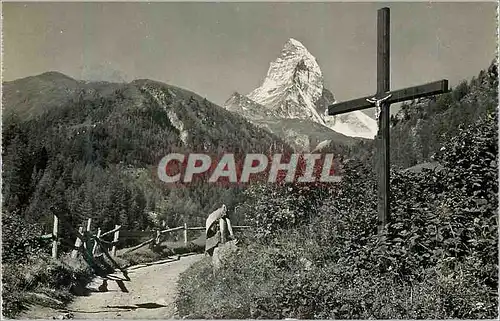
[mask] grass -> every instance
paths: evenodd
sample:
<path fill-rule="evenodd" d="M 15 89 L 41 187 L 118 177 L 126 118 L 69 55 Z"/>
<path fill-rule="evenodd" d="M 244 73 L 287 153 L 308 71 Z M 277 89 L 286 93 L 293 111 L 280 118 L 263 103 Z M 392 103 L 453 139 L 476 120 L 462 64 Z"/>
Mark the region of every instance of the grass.
<path fill-rule="evenodd" d="M 179 296 L 176 302 L 179 315 L 187 319 L 246 319 L 258 317 L 258 308 L 255 302 L 259 299 L 272 300 L 271 294 L 276 287 L 290 276 L 275 268 L 274 259 L 275 252 L 266 247 L 254 242 L 251 232 L 239 233 L 240 244 L 237 251 L 222 258 L 223 262 L 221 269 L 214 271 L 211 257 L 206 257 L 195 263 L 185 272 L 181 276 L 179 283 Z"/>
<path fill-rule="evenodd" d="M 211 257 L 206 257 L 192 265 L 187 271 L 182 274 L 179 284 L 179 296 L 176 303 L 179 315 L 187 319 L 242 319 L 255 318 L 254 312 L 255 308 L 254 302 L 257 297 L 265 297 L 267 293 L 271 293 L 279 278 L 271 277 L 266 272 L 272 272 L 264 262 L 262 257 L 258 259 L 249 255 L 240 256 L 236 253 L 231 259 L 238 259 L 240 264 L 247 267 L 236 271 L 230 268 L 223 268 L 214 275 Z M 252 275 L 247 274 L 246 272 L 252 273 Z"/>
<path fill-rule="evenodd" d="M 47 255 L 39 255 L 29 258 L 25 264 L 18 264 L 6 263 L 2 265 L 2 281 L 3 285 L 2 294 L 2 313 L 3 317 L 13 318 L 30 307 L 30 305 L 38 305 L 47 306 L 55 308 L 61 308 L 66 304 L 71 301 L 73 292 L 80 286 L 89 282 L 92 278 L 93 272 L 82 258 L 72 258 L 68 255 L 64 255 L 56 260 Z"/>
<path fill-rule="evenodd" d="M 326 249 L 332 245 L 317 242 L 303 229 L 294 233 L 277 236 L 272 244 L 260 244 L 256 241 L 241 245 L 238 251 L 225 258 L 221 268 L 214 271 L 209 257 L 197 262 L 181 275 L 179 283 L 179 294 L 176 304 L 180 316 L 187 319 L 280 319 L 285 318 L 308 319 L 409 319 L 490 318 L 495 314 L 497 301 L 492 299 L 489 288 L 472 273 L 477 263 L 466 261 L 449 265 L 445 262 L 419 271 L 421 277 L 413 280 L 403 280 L 391 271 L 380 274 L 368 269 L 355 269 L 346 258 L 330 260 Z M 358 255 L 353 251 L 353 258 Z"/>

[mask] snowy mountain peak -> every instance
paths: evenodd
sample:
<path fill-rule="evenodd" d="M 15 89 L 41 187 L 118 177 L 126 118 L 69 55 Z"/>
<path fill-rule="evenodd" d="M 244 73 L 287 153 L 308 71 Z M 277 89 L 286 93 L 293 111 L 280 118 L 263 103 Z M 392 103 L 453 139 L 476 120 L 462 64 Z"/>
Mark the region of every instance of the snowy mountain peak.
<path fill-rule="evenodd" d="M 315 60 L 315 57 L 311 55 L 303 44 L 299 41 L 295 39 L 291 38 L 285 43 L 281 53 L 283 55 L 289 54 L 293 54 L 295 52 L 303 54 L 314 60 Z"/>
<path fill-rule="evenodd" d="M 350 113 L 337 116 L 326 116 L 326 110 L 329 104 L 335 103 L 335 97 L 324 86 L 323 74 L 315 58 L 300 41 L 290 37 L 285 43 L 278 57 L 270 65 L 265 78 L 261 85 L 246 96 L 235 93 L 225 104 L 226 108 L 252 118 L 258 117 L 260 118 L 269 116 L 288 119 L 298 119 L 311 120 L 342 134 L 355 137 L 373 138 L 377 131 L 377 124 L 372 118 L 361 112 Z"/>
<path fill-rule="evenodd" d="M 285 45 L 285 46 L 289 45 L 305 49 L 306 50 L 307 50 L 303 44 L 299 41 L 293 38 L 290 38 Z"/>
<path fill-rule="evenodd" d="M 296 118 L 311 119 L 324 125 L 324 121 L 315 109 L 314 102 L 320 98 L 323 90 L 323 79 L 321 71 L 314 56 L 306 49 L 304 45 L 291 37 L 285 44 L 279 56 L 275 61 L 271 63 L 266 76 L 262 85 L 250 93 L 248 97 L 256 102 L 265 106 L 271 109 L 281 116 L 288 118 Z"/>

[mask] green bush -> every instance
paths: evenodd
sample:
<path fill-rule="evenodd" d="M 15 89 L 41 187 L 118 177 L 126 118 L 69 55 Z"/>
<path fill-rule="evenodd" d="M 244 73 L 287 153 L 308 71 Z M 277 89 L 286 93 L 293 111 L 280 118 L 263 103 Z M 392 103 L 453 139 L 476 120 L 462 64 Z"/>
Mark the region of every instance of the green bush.
<path fill-rule="evenodd" d="M 291 228 L 307 223 L 315 214 L 322 198 L 328 194 L 329 189 L 321 184 L 295 184 L 286 183 L 278 185 L 252 185 L 245 193 L 246 199 L 244 203 L 240 205 L 240 213 L 243 212 L 248 223 L 256 228 L 257 236 L 264 237 L 272 235 L 276 231 Z"/>
<path fill-rule="evenodd" d="M 47 241 L 41 240 L 42 231 L 37 224 L 31 224 L 24 219 L 18 211 L 10 212 L 5 212 L 4 210 L 2 217 L 2 262 L 12 262 L 26 259 L 31 256 L 41 254 L 47 252 Z"/>

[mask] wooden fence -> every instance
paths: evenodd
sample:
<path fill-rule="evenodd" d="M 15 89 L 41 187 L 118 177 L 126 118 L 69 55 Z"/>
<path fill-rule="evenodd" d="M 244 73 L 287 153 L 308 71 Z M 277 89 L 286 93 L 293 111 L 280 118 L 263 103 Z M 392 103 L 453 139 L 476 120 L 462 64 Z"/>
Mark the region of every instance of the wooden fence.
<path fill-rule="evenodd" d="M 92 219 L 88 218 L 84 235 L 84 227 L 80 226 L 77 233 L 75 230 L 76 238 L 71 256 L 76 257 L 84 243 L 85 239 L 89 238 L 93 239 L 92 255 L 96 255 L 98 247 L 98 242 L 110 244 L 111 248 L 110 254 L 114 257 L 116 256 L 117 245 L 120 239 L 138 239 L 148 237 L 148 240 L 141 243 L 126 250 L 122 254 L 128 253 L 143 247 L 151 243 L 158 244 L 162 241 L 162 236 L 177 231 L 183 231 L 184 244 L 188 245 L 188 231 L 204 231 L 206 227 L 189 227 L 186 222 L 181 226 L 162 230 L 158 229 L 147 231 L 122 230 L 121 225 L 115 225 L 115 228 L 106 232 L 102 232 L 101 228 L 98 228 L 95 235 L 91 233 L 91 227 Z M 58 247 L 59 237 L 58 233 L 59 227 L 59 220 L 57 216 L 54 216 L 54 222 L 52 234 L 43 235 L 41 238 L 46 239 L 52 239 L 52 257 L 57 259 L 58 253 Z M 102 238 L 113 233 L 113 242 L 105 242 Z M 242 229 L 249 228 L 249 226 L 233 226 L 233 229 Z"/>

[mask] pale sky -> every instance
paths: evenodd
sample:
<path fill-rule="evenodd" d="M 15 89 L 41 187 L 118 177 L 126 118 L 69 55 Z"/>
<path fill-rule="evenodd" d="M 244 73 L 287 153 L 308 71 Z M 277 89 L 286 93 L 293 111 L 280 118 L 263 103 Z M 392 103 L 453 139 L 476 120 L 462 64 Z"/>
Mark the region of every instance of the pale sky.
<path fill-rule="evenodd" d="M 161 81 L 191 90 L 218 104 L 223 104 L 235 90 L 245 95 L 261 84 L 270 63 L 278 56 L 283 45 L 291 37 L 301 41 L 316 58 L 323 72 L 326 87 L 332 91 L 338 100 L 346 100 L 374 93 L 376 88 L 376 27 L 377 9 L 386 6 L 391 7 L 391 88 L 396 89 L 445 78 L 449 79 L 452 85 L 477 75 L 480 70 L 488 67 L 496 53 L 496 3 L 482 3 L 242 3 L 4 3 L 3 8 L 3 81 L 39 74 L 48 71 L 58 71 L 74 78 L 113 81 L 147 78 Z"/>

